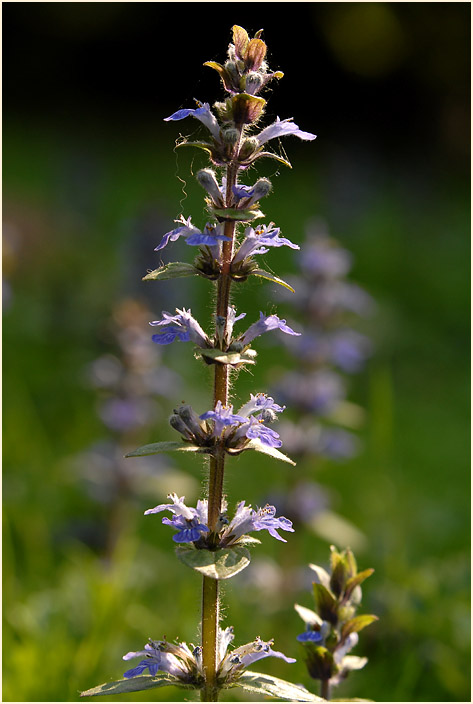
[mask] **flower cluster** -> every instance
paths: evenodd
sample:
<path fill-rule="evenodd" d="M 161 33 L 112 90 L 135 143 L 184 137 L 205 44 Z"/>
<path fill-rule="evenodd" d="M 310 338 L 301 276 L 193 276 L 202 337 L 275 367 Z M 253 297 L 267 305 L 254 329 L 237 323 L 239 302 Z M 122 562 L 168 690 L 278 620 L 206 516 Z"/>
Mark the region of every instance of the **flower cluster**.
<path fill-rule="evenodd" d="M 310 565 L 316 576 L 313 586 L 316 608 L 315 612 L 296 603 L 295 608 L 305 623 L 305 631 L 296 638 L 304 648 L 308 672 L 312 678 L 323 681 L 328 693 L 331 685 L 338 685 L 352 670 L 361 669 L 366 664 L 367 658 L 347 655 L 358 642 L 358 633 L 377 619 L 374 615 L 355 615 L 362 598 L 361 583 L 373 573 L 373 568 L 358 572 L 355 558 L 350 548 L 340 552 L 331 546 L 331 568 L 330 573 L 320 566 Z"/>
<path fill-rule="evenodd" d="M 165 412 L 164 405 L 180 391 L 181 377 L 163 363 L 161 350 L 152 343 L 145 327 L 150 315 L 147 306 L 132 298 L 124 298 L 114 305 L 111 317 L 102 323 L 110 340 L 109 350 L 95 359 L 86 367 L 84 376 L 85 384 L 95 392 L 95 411 L 102 424 L 103 430 L 101 437 L 90 446 L 68 460 L 68 467 L 84 484 L 85 489 L 92 499 L 102 504 L 114 505 L 132 494 L 148 494 L 160 472 L 167 472 L 172 466 L 171 459 L 145 461 L 134 467 L 124 457 L 125 448 L 131 442 L 140 442 L 145 438 L 150 429 Z M 111 538 L 101 537 L 96 527 L 93 532 L 94 541 L 102 539 L 105 544 L 114 543 Z M 116 523 L 112 519 L 106 529 L 116 536 Z"/>
<path fill-rule="evenodd" d="M 233 327 L 235 323 L 245 317 L 246 312 L 237 316 L 234 307 L 228 306 L 224 339 L 219 335 L 219 319 L 216 320 L 216 335 L 213 343 L 209 338 L 195 318 L 191 314 L 191 310 L 177 309 L 175 315 L 166 312 L 162 313 L 162 319 L 150 322 L 150 326 L 159 327 L 159 332 L 151 337 L 154 343 L 161 345 L 168 345 L 176 340 L 185 342 L 190 341 L 202 349 L 217 348 L 219 344 L 227 351 L 241 351 L 249 345 L 253 340 L 266 332 L 277 329 L 289 335 L 296 336 L 301 335 L 289 327 L 286 322 L 274 314 L 268 315 L 260 312 L 260 319 L 254 323 L 244 332 L 233 338 Z"/>
<path fill-rule="evenodd" d="M 274 448 L 281 448 L 282 442 L 277 432 L 265 424 L 274 422 L 285 407 L 278 405 L 273 398 L 263 393 L 254 394 L 250 394 L 250 400 L 234 413 L 232 405 L 224 406 L 219 400 L 214 408 L 198 416 L 188 403 L 177 407 L 170 419 L 171 426 L 180 433 L 184 440 L 206 449 L 210 454 L 214 448 L 222 447 L 231 454 L 237 454 L 245 449 L 251 441 L 257 441 L 263 445 Z"/>
<path fill-rule="evenodd" d="M 254 510 L 249 506 L 245 506 L 245 501 L 241 501 L 238 505 L 233 519 L 229 520 L 227 513 L 227 505 L 225 501 L 218 523 L 216 547 L 223 548 L 238 544 L 241 538 L 251 532 L 265 530 L 273 537 L 283 542 L 288 542 L 277 533 L 278 529 L 290 532 L 294 532 L 291 521 L 284 517 L 276 517 L 276 507 L 270 505 Z M 209 535 L 210 531 L 207 525 L 208 504 L 207 500 L 198 500 L 196 508 L 189 508 L 184 502 L 184 498 L 172 493 L 167 496 L 172 503 L 158 505 L 154 508 L 145 511 L 145 515 L 156 514 L 166 510 L 171 512 L 173 518 L 162 517 L 162 523 L 170 526 L 178 532 L 172 538 L 177 543 L 194 543 L 196 547 L 203 549 L 208 547 L 206 539 Z"/>
<path fill-rule="evenodd" d="M 178 684 L 191 686 L 198 689 L 202 687 L 204 682 L 204 673 L 202 663 L 202 647 L 182 642 L 170 643 L 165 640 L 161 641 L 149 640 L 142 651 L 132 651 L 122 657 L 126 661 L 136 658 L 142 658 L 138 665 L 124 672 L 124 678 L 131 678 L 141 675 L 148 669 L 150 675 L 154 676 L 159 672 L 165 673 Z M 229 651 L 229 646 L 234 638 L 233 627 L 228 627 L 224 630 L 219 627 L 218 632 L 217 652 L 218 656 L 217 673 L 217 681 L 221 687 L 228 687 L 233 685 L 246 668 L 258 661 L 267 657 L 275 657 L 283 660 L 288 663 L 293 663 L 297 660 L 272 649 L 273 640 L 266 642 L 258 637 L 253 641 Z"/>
<path fill-rule="evenodd" d="M 358 445 L 356 436 L 351 431 L 359 425 L 363 410 L 347 402 L 347 376 L 360 372 L 372 351 L 372 341 L 351 326 L 358 318 L 370 316 L 374 309 L 373 299 L 361 287 L 345 278 L 352 267 L 352 255 L 327 234 L 319 224 L 313 224 L 309 229 L 307 241 L 303 246 L 299 258 L 302 275 L 291 281 L 297 292 L 288 299 L 305 317 L 306 326 L 300 338 L 289 343 L 287 347 L 299 361 L 299 369 L 284 376 L 275 389 L 284 401 L 299 410 L 300 415 L 297 424 L 285 422 L 282 436 L 293 454 L 313 454 L 343 461 L 355 454 Z"/>

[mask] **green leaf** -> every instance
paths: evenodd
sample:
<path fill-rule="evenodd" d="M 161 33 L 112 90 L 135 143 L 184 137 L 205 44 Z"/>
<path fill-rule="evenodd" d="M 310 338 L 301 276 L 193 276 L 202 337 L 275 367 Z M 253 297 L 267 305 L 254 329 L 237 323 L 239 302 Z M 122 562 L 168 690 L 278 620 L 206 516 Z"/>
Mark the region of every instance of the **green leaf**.
<path fill-rule="evenodd" d="M 348 580 L 346 584 L 345 591 L 345 600 L 349 599 L 355 587 L 359 585 L 374 573 L 374 568 L 369 568 L 357 574 L 353 577 Z"/>
<path fill-rule="evenodd" d="M 256 269 L 251 271 L 251 275 L 255 275 L 259 277 L 263 278 L 278 284 L 284 287 L 293 293 L 295 292 L 293 288 L 287 283 L 278 277 L 264 270 L 260 269 Z"/>
<path fill-rule="evenodd" d="M 262 158 L 266 157 L 268 158 L 272 158 L 288 167 L 292 169 L 292 166 L 290 162 L 279 155 L 275 153 L 271 152 L 267 152 L 261 151 L 259 152 L 258 153 L 257 158 Z"/>
<path fill-rule="evenodd" d="M 171 685 L 177 686 L 187 689 L 195 689 L 190 685 L 185 685 L 176 678 L 165 674 L 153 676 L 149 675 L 144 675 L 105 683 L 80 693 L 80 697 L 105 696 L 127 693 Z"/>
<path fill-rule="evenodd" d="M 288 463 L 294 466 L 297 464 L 294 461 L 284 454 L 277 449 L 263 444 L 258 439 L 252 439 L 243 449 L 244 451 L 249 450 L 254 450 L 270 456 L 274 458 Z"/>
<path fill-rule="evenodd" d="M 333 698 L 329 701 L 333 701 L 338 702 L 336 701 L 345 702 L 372 702 L 376 700 L 363 699 L 361 698 L 354 698 L 346 699 L 348 698 L 338 699 L 333 699 Z"/>
<path fill-rule="evenodd" d="M 313 585 L 313 589 L 318 613 L 323 620 L 327 621 L 336 626 L 338 619 L 338 603 L 333 594 L 322 584 L 314 582 Z"/>
<path fill-rule="evenodd" d="M 172 279 L 177 278 L 198 275 L 199 271 L 191 264 L 183 262 L 172 262 L 162 266 L 157 269 L 148 272 L 142 279 L 143 281 Z"/>
<path fill-rule="evenodd" d="M 351 632 L 358 632 L 368 626 L 372 623 L 379 620 L 377 616 L 365 614 L 357 616 L 351 619 L 344 624 L 341 631 L 341 636 L 343 641 Z"/>
<path fill-rule="evenodd" d="M 211 211 L 217 218 L 227 220 L 242 221 L 252 221 L 259 218 L 264 217 L 264 213 L 260 210 L 250 208 L 246 209 L 230 208 L 218 208 L 212 207 Z"/>
<path fill-rule="evenodd" d="M 161 442 L 148 444 L 140 447 L 130 452 L 125 455 L 126 458 L 133 457 L 139 457 L 157 454 L 163 452 L 179 451 L 205 453 L 210 453 L 212 449 L 193 445 L 182 441 L 169 441 L 167 442 Z"/>
<path fill-rule="evenodd" d="M 286 701 L 301 702 L 324 701 L 323 699 L 313 694 L 303 687 L 272 676 L 261 673 L 249 671 L 244 671 L 237 681 L 229 686 L 234 686 L 241 687 L 246 690 Z"/>
<path fill-rule="evenodd" d="M 255 364 L 254 358 L 257 354 L 255 350 L 249 349 L 243 352 L 234 352 L 230 351 L 226 352 L 216 349 L 197 349 L 196 354 L 213 361 L 224 364 L 235 365 L 240 363 Z"/>
<path fill-rule="evenodd" d="M 180 561 L 208 577 L 221 580 L 230 578 L 238 573 L 250 564 L 250 552 L 244 547 L 237 547 L 211 551 L 203 549 L 199 550 L 192 546 L 188 547 L 179 547 L 177 550 L 177 555 Z"/>

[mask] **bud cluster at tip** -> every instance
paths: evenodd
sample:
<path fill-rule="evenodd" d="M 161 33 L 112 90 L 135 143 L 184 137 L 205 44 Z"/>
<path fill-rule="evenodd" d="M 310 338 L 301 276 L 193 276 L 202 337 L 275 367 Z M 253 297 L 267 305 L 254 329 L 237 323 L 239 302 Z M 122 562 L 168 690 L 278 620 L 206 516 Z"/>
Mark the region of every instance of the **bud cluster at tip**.
<path fill-rule="evenodd" d="M 353 552 L 349 548 L 340 552 L 332 545 L 331 556 L 330 573 L 320 566 L 309 565 L 316 575 L 316 580 L 313 584 L 316 612 L 296 604 L 295 608 L 306 624 L 306 630 L 296 638 L 304 647 L 308 672 L 312 678 L 325 681 L 334 686 L 347 677 L 351 670 L 361 669 L 367 662 L 367 658 L 346 655 L 358 642 L 358 633 L 377 619 L 374 615 L 355 615 L 362 598 L 361 583 L 374 573 L 372 568 L 359 572 Z"/>

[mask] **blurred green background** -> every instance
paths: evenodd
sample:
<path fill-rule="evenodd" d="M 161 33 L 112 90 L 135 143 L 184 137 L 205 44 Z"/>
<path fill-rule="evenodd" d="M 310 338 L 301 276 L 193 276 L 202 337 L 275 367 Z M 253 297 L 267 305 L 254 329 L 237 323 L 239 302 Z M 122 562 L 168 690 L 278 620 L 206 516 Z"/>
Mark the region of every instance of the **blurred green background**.
<path fill-rule="evenodd" d="M 319 138 L 313 143 L 283 142 L 294 170 L 267 161 L 257 172 L 272 178 L 275 195 L 263 204 L 266 213 L 292 241 L 303 242 L 306 224 L 314 215 L 325 219 L 331 232 L 355 257 L 353 276 L 378 301 L 378 312 L 367 328 L 377 347 L 366 371 L 353 381 L 349 398 L 367 409 L 360 456 L 344 464 L 318 463 L 312 476 L 331 492 L 336 510 L 362 532 L 357 551 L 359 566 L 377 570 L 364 589 L 363 612 L 379 614 L 380 622 L 361 634 L 356 654 L 369 656 L 369 664 L 340 687 L 336 696 L 358 696 L 380 701 L 469 701 L 469 334 L 469 168 L 470 4 L 462 3 L 8 3 L 3 5 L 4 53 L 3 197 L 4 317 L 4 642 L 3 701 L 76 701 L 79 691 L 123 675 L 122 654 L 142 647 L 148 637 L 197 641 L 201 579 L 174 559 L 170 531 L 142 513 L 174 489 L 194 503 L 206 473 L 192 458 L 164 459 L 138 488 L 130 477 L 117 489 L 112 480 L 121 460 L 107 459 L 112 492 L 87 452 L 100 443 L 138 444 L 172 437 L 166 420 L 176 401 L 185 400 L 207 410 L 211 377 L 185 345 L 166 348 L 155 362 L 162 382 L 168 368 L 179 374 L 158 397 L 152 422 L 126 436 L 106 429 L 96 409 L 101 390 L 89 382 L 94 360 L 118 358 L 117 336 L 136 306 L 140 329 L 148 337 L 147 321 L 176 306 L 188 306 L 203 324 L 210 321 L 212 295 L 206 280 L 142 283 L 141 276 L 160 262 L 153 250 L 181 210 L 201 226 L 205 221 L 202 192 L 190 174 L 205 165 L 204 155 L 172 150 L 178 134 L 194 132 L 196 124 L 163 123 L 162 118 L 197 99 L 212 102 L 222 96 L 216 74 L 201 66 L 205 60 L 223 60 L 235 22 L 254 32 L 264 27 L 271 67 L 286 73 L 271 93 L 267 119 L 291 117 Z M 299 661 L 291 666 L 266 660 L 259 669 L 312 687 L 295 639 L 302 625 L 293 608 L 294 600 L 312 608 L 312 598 L 301 574 L 306 563 L 327 564 L 330 543 L 302 529 L 285 546 L 265 536 L 256 557 L 264 567 L 251 579 L 242 574 L 224 586 L 225 624 L 234 624 L 238 645 L 259 635 Z M 226 489 L 232 503 L 243 498 L 255 505 L 286 485 L 298 468 L 247 455 L 229 466 Z M 235 397 L 244 399 L 250 391 L 268 389 L 279 370 L 295 364 L 277 345 L 261 341 L 258 366 L 235 381 Z M 235 299 L 250 321 L 274 306 L 274 286 L 251 282 Z M 283 277 L 297 271 L 293 258 L 279 249 L 268 257 L 269 266 Z M 133 701 L 181 700 L 180 691 L 171 688 L 125 697 Z M 165 261 L 189 257 L 189 250 L 178 242 Z M 278 305 L 281 317 L 291 317 L 290 304 Z"/>

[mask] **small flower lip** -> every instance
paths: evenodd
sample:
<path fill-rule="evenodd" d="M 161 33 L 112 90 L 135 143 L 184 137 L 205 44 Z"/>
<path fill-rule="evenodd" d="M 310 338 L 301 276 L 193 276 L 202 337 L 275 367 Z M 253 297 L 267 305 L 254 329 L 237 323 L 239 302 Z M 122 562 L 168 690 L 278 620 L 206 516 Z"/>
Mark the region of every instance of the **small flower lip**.
<path fill-rule="evenodd" d="M 238 339 L 242 344 L 247 345 L 254 339 L 266 332 L 271 330 L 278 329 L 287 334 L 298 336 L 302 334 L 295 331 L 287 325 L 285 320 L 281 319 L 276 315 L 274 314 L 267 316 L 264 313 L 260 312 L 260 320 L 252 324 Z"/>
<path fill-rule="evenodd" d="M 276 121 L 261 131 L 256 137 L 258 141 L 258 147 L 270 140 L 281 136 L 292 135 L 296 136 L 305 141 L 310 141 L 316 138 L 314 134 L 300 130 L 297 124 L 293 123 L 293 118 L 288 118 L 281 120 L 277 117 Z"/>
<path fill-rule="evenodd" d="M 320 631 L 310 629 L 301 634 L 297 635 L 297 640 L 302 643 L 323 643 L 323 637 Z"/>
<path fill-rule="evenodd" d="M 245 238 L 234 256 L 232 262 L 233 265 L 243 261 L 256 254 L 265 254 L 270 250 L 267 248 L 286 246 L 296 250 L 300 249 L 299 245 L 292 243 L 289 239 L 279 236 L 280 228 L 274 227 L 274 223 L 270 222 L 269 225 L 261 225 L 255 229 L 250 226 L 245 229 Z"/>
<path fill-rule="evenodd" d="M 187 507 L 184 501 L 185 497 L 178 497 L 176 493 L 172 493 L 167 496 L 171 499 L 172 503 L 168 504 L 161 504 L 151 509 L 147 509 L 144 513 L 144 515 L 156 514 L 166 510 L 170 511 L 173 515 L 171 519 L 167 517 L 162 517 L 162 523 L 170 526 L 178 531 L 173 537 L 174 542 L 181 543 L 189 543 L 196 542 L 205 534 L 210 531 L 206 523 L 207 519 L 207 500 L 198 500 L 196 509 Z"/>
<path fill-rule="evenodd" d="M 219 224 L 206 223 L 203 231 L 193 225 L 190 217 L 186 219 L 182 215 L 175 221 L 179 226 L 168 232 L 163 236 L 159 245 L 153 251 L 159 251 L 165 248 L 169 242 L 175 241 L 180 237 L 184 237 L 187 245 L 194 246 L 201 246 L 216 247 L 222 241 L 228 241 L 231 239 L 223 234 L 223 226 Z"/>
<path fill-rule="evenodd" d="M 170 116 L 164 119 L 164 121 L 178 121 L 191 116 L 199 120 L 208 128 L 212 135 L 217 140 L 219 140 L 220 132 L 220 128 L 216 118 L 211 111 L 208 103 L 200 103 L 200 101 L 196 101 L 198 107 L 194 109 L 181 109 L 177 111 Z"/>
<path fill-rule="evenodd" d="M 171 344 L 176 338 L 180 341 L 191 341 L 198 346 L 202 348 L 208 348 L 210 344 L 208 337 L 197 321 L 191 314 L 191 309 L 176 309 L 176 315 L 165 312 L 162 313 L 163 316 L 161 320 L 152 321 L 148 324 L 152 326 L 162 328 L 162 331 L 152 336 L 153 342 L 163 345 Z"/>
<path fill-rule="evenodd" d="M 192 663 L 189 663 L 186 644 L 183 643 L 176 647 L 163 641 L 152 641 L 151 638 L 142 651 L 130 652 L 122 657 L 126 661 L 138 657 L 145 657 L 138 665 L 128 670 L 124 673 L 124 677 L 128 679 L 142 674 L 148 668 L 150 675 L 155 676 L 158 671 L 166 672 L 171 675 L 185 682 L 191 682 L 195 674 L 192 670 Z"/>

